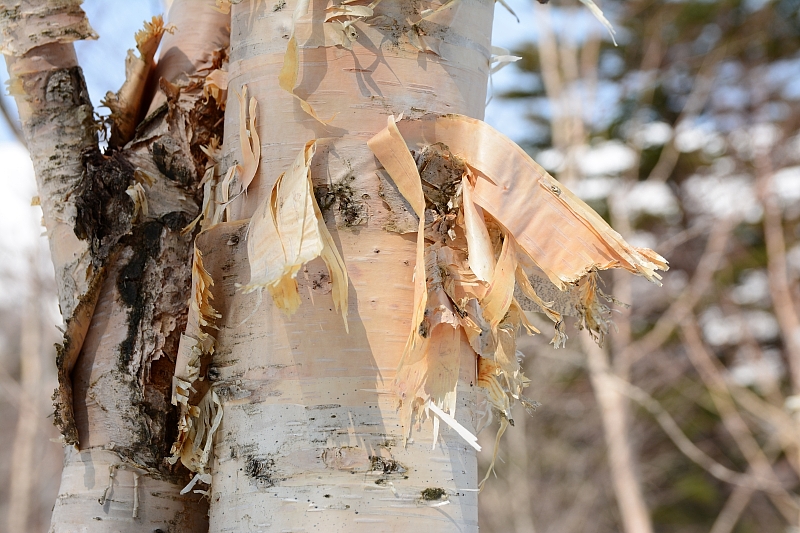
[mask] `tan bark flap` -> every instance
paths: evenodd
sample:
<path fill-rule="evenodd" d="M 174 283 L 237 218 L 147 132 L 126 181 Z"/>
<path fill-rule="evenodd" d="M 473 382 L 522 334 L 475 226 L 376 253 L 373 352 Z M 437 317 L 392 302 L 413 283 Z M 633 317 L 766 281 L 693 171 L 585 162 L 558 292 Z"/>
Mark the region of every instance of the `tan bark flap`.
<path fill-rule="evenodd" d="M 449 115 L 418 120 L 405 120 L 397 123 L 402 136 L 411 147 L 442 143 L 476 170 L 479 177 L 475 184 L 474 200 L 514 236 L 520 246 L 557 287 L 563 290 L 567 284 L 576 282 L 593 269 L 623 268 L 657 283 L 661 276 L 654 271 L 667 269 L 667 261 L 651 250 L 632 247 L 586 204 L 552 177 L 512 141 L 482 121 L 458 115 Z"/>
<path fill-rule="evenodd" d="M 296 277 L 302 265 L 320 256 L 328 267 L 331 276 L 334 304 L 341 312 L 347 328 L 347 301 L 348 281 L 344 263 L 326 226 L 314 195 L 310 174 L 311 161 L 316 149 L 316 141 L 308 141 L 298 155 L 289 171 L 281 175 L 276 182 L 270 195 L 264 199 L 254 214 L 249 225 L 247 240 L 251 279 L 244 291 L 251 291 L 267 288 L 279 308 L 289 315 L 296 311 L 300 303 Z"/>
<path fill-rule="evenodd" d="M 446 411 L 452 413 L 459 359 L 462 328 L 469 345 L 479 357 L 480 381 L 489 401 L 503 420 L 498 438 L 511 419 L 510 407 L 516 401 L 531 404 L 521 393 L 529 382 L 521 372 L 515 339 L 520 329 L 537 334 L 515 296 L 516 284 L 537 310 L 543 311 L 557 325 L 553 343 L 558 347 L 564 339 L 562 314 L 575 314 L 600 343 L 608 330 L 608 309 L 600 299 L 614 301 L 598 288 L 597 270 L 624 268 L 658 283 L 657 269 L 667 269 L 666 261 L 653 251 L 630 246 L 584 203 L 557 182 L 515 144 L 481 121 L 457 115 L 401 121 L 389 116 L 387 126 L 367 143 L 419 218 L 415 274 L 415 298 L 409 338 L 394 383 L 400 399 L 401 420 L 408 432 L 414 412 L 423 417 L 430 411 L 438 416 L 434 421 L 434 442 L 439 420 L 450 423 Z M 537 277 L 532 285 L 525 268 L 542 272 L 547 287 L 567 292 L 568 297 L 548 302 L 538 296 L 534 285 L 543 286 Z M 572 306 L 562 310 L 565 300 Z"/>

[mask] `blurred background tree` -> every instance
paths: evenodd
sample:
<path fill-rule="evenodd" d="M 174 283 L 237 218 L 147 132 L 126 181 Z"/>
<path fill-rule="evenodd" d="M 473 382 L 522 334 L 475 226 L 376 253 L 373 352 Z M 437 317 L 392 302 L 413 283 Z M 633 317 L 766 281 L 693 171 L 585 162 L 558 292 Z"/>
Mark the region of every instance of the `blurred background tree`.
<path fill-rule="evenodd" d="M 566 1 L 533 7 L 534 39 L 512 51 L 523 59 L 511 66 L 495 96 L 509 107 L 497 116 L 525 115 L 529 127 L 513 129 L 519 141 L 539 163 L 578 193 L 632 243 L 649 246 L 671 261 L 662 291 L 623 277 L 607 276 L 605 290 L 633 307 L 614 313 L 617 328 L 601 351 L 573 336 L 566 349 L 553 352 L 544 338 L 534 338 L 526 351 L 526 375 L 532 376 L 531 395 L 544 403 L 532 419 L 520 414 L 502 449 L 497 478 L 482 494 L 482 530 L 496 532 L 768 532 L 798 531 L 798 411 L 800 407 L 800 324 L 798 318 L 800 259 L 800 3 L 796 0 L 603 2 L 602 9 L 615 25 L 617 47 L 579 3 Z"/>

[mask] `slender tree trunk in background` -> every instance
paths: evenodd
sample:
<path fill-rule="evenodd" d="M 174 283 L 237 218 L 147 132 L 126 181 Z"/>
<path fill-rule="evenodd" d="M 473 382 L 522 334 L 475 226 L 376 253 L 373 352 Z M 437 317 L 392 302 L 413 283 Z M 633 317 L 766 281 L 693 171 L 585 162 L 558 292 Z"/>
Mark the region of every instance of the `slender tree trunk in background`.
<path fill-rule="evenodd" d="M 653 527 L 638 477 L 634 451 L 631 449 L 627 408 L 627 399 L 608 381 L 614 379 L 607 353 L 603 347 L 597 346 L 588 335 L 581 335 L 581 340 L 587 356 L 589 374 L 601 414 L 608 456 L 609 466 L 623 526 L 625 533 L 653 533 Z"/>
<path fill-rule="evenodd" d="M 583 109 L 591 107 L 592 102 L 583 101 L 582 93 L 592 98 L 597 75 L 599 52 L 599 39 L 589 39 L 579 47 L 567 34 L 558 39 L 550 21 L 550 6 L 536 6 L 542 36 L 537 42 L 543 80 L 548 97 L 554 110 L 551 120 L 553 147 L 559 150 L 564 158 L 563 166 L 558 175 L 561 182 L 570 187 L 582 176 L 577 160 L 581 150 L 586 149 L 588 142 Z M 610 353 L 621 352 L 631 341 L 629 315 L 623 315 L 618 332 L 611 339 L 610 347 L 599 348 L 588 335 L 581 335 L 581 343 L 587 356 L 587 368 L 602 419 L 609 466 L 623 530 L 627 533 L 652 533 L 653 527 L 637 471 L 638 459 L 631 443 L 628 410 L 628 399 L 612 386 L 609 373 L 627 380 L 631 364 L 625 357 L 615 357 L 612 365 Z M 630 222 L 618 197 L 609 199 L 609 208 L 614 226 L 625 236 L 630 235 Z M 614 272 L 614 295 L 624 302 L 631 302 L 630 279 L 620 272 Z"/>
<path fill-rule="evenodd" d="M 34 458 L 34 446 L 44 414 L 41 408 L 42 399 L 36 395 L 41 390 L 42 368 L 40 351 L 41 323 L 39 319 L 39 281 L 34 277 L 30 284 L 28 297 L 23 308 L 20 354 L 20 383 L 23 395 L 19 401 L 18 419 L 11 459 L 11 473 L 9 481 L 10 496 L 9 507 L 13 511 L 8 514 L 7 531 L 28 531 L 35 463 Z"/>
<path fill-rule="evenodd" d="M 757 192 L 764 209 L 764 231 L 765 243 L 768 254 L 769 290 L 787 354 L 789 373 L 794 394 L 800 393 L 800 316 L 792 298 L 792 291 L 787 270 L 786 248 L 781 210 L 777 194 L 773 191 L 772 164 L 763 147 L 757 147 L 756 152 Z"/>

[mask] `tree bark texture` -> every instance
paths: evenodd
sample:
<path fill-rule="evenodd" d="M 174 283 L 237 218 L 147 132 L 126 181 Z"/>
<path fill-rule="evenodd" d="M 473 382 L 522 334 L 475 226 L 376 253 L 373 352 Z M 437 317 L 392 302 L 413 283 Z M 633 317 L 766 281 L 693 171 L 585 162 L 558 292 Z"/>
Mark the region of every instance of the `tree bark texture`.
<path fill-rule="evenodd" d="M 366 142 L 386 125 L 386 116 L 461 113 L 482 119 L 486 94 L 493 2 L 465 0 L 425 26 L 440 42 L 440 55 L 420 52 L 407 41 L 408 19 L 434 3 L 383 2 L 375 10 L 382 23 L 357 24 L 359 38 L 351 51 L 324 41 L 325 2 L 315 1 L 295 27 L 300 49 L 300 81 L 295 90 L 325 119 L 336 116 L 328 127 L 304 112 L 296 99 L 277 85 L 296 4 L 263 5 L 253 14 L 246 2 L 233 6 L 229 85 L 224 147 L 226 166 L 241 160 L 237 95 L 245 84 L 259 104 L 256 122 L 262 154 L 259 172 L 246 193 L 232 205 L 232 220 L 249 218 L 308 140 L 321 139 L 310 172 L 329 228 L 347 266 L 350 283 L 349 334 L 333 304 L 325 266 L 317 259 L 298 275 L 302 302 L 297 313 L 287 319 L 265 295 L 259 306 L 257 295 L 237 292 L 236 285 L 249 281 L 244 222 L 217 226 L 197 239 L 206 267 L 215 281 L 213 305 L 221 315 L 210 373 L 225 410 L 215 447 L 210 518 L 212 531 L 282 530 L 355 531 L 477 531 L 477 467 L 475 453 L 455 432 L 445 428 L 433 452 L 431 421 L 414 431 L 406 447 L 391 384 L 408 335 L 413 300 L 414 239 L 384 230 L 396 216 L 382 199 L 379 166 Z M 467 428 L 475 428 L 475 358 L 464 337 L 456 417 Z"/>
<path fill-rule="evenodd" d="M 99 150 L 93 112 L 71 41 L 93 36 L 78 1 L 54 2 L 27 0 L 0 5 L 4 47 L 25 136 L 34 164 L 59 290 L 59 300 L 66 327 L 64 343 L 58 349 L 59 390 L 55 393 L 56 421 L 66 438 L 65 464 L 58 498 L 53 513 L 51 531 L 206 531 L 206 502 L 196 495 L 181 496 L 180 490 L 190 478 L 185 470 L 164 463 L 177 430 L 177 410 L 170 405 L 171 384 L 179 336 L 185 325 L 191 278 L 192 236 L 181 231 L 198 212 L 198 184 L 208 160 L 200 148 L 221 135 L 221 112 L 203 97 L 202 88 L 172 85 L 177 79 L 159 78 L 150 83 L 164 93 L 161 104 L 140 123 L 134 138 L 122 149 Z M 214 52 L 226 51 L 228 17 L 213 10 L 214 2 L 203 2 L 202 10 L 215 13 L 217 18 L 179 21 L 181 25 L 216 36 L 205 41 L 203 48 L 184 49 L 183 59 L 200 64 L 211 60 Z M 145 36 L 154 51 L 164 27 L 155 21 Z M 181 31 L 177 24 L 169 51 L 180 49 Z M 138 84 L 147 82 L 148 70 L 139 71 Z"/>

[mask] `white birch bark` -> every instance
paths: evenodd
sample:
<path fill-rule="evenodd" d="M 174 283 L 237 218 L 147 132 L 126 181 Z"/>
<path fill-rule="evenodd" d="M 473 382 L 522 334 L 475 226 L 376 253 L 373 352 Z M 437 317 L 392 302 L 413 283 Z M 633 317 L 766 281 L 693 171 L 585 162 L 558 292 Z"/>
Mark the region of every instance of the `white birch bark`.
<path fill-rule="evenodd" d="M 379 22 L 355 24 L 359 34 L 351 52 L 324 39 L 325 2 L 316 1 L 295 28 L 300 48 L 300 82 L 294 92 L 309 102 L 321 118 L 335 117 L 327 127 L 304 112 L 297 100 L 277 86 L 296 3 L 262 6 L 252 15 L 247 1 L 233 7 L 229 94 L 225 144 L 227 162 L 241 161 L 237 97 L 244 84 L 259 102 L 257 124 L 262 152 L 260 169 L 247 194 L 232 206 L 232 220 L 248 218 L 309 139 L 322 139 L 312 166 L 313 182 L 336 198 L 325 218 L 344 259 L 351 284 L 348 333 L 333 306 L 324 265 L 312 261 L 298 277 L 302 302 L 296 315 L 284 317 L 265 293 L 258 311 L 256 294 L 242 295 L 234 284 L 249 281 L 244 223 L 223 224 L 202 235 L 197 243 L 215 283 L 213 305 L 222 315 L 210 374 L 225 411 L 217 437 L 211 494 L 210 531 L 477 531 L 477 469 L 475 451 L 443 424 L 438 446 L 431 452 L 433 434 L 430 420 L 415 430 L 406 447 L 391 384 L 411 326 L 415 240 L 383 229 L 396 217 L 381 199 L 377 163 L 365 142 L 384 127 L 389 114 L 459 113 L 482 118 L 485 100 L 493 1 L 463 0 L 423 24 L 440 53 L 421 53 L 407 41 L 408 19 L 432 5 L 385 0 L 375 11 Z M 468 347 L 458 385 L 457 420 L 475 430 L 475 356 Z"/>
<path fill-rule="evenodd" d="M 59 390 L 54 400 L 56 404 L 55 421 L 69 443 L 77 440 L 73 422 L 69 374 L 76 359 L 96 300 L 96 291 L 92 282 L 100 277 L 91 259 L 89 242 L 79 239 L 75 233 L 77 212 L 76 201 L 83 171 L 81 153 L 96 144 L 93 111 L 72 43 L 75 39 L 96 37 L 88 24 L 78 1 L 68 1 L 55 6 L 42 1 L 19 0 L 0 4 L 0 28 L 3 38 L 2 50 L 5 55 L 10 77 L 9 91 L 16 99 L 21 123 L 33 164 L 58 287 L 59 305 L 65 320 L 65 339 L 58 352 Z"/>
<path fill-rule="evenodd" d="M 4 48 L 27 142 L 32 156 L 55 267 L 66 334 L 57 359 L 60 387 L 56 395 L 56 418 L 66 439 L 65 464 L 51 525 L 51 532 L 206 531 L 206 502 L 196 495 L 179 495 L 189 475 L 165 464 L 177 415 L 168 405 L 177 341 L 185 323 L 191 271 L 192 236 L 180 232 L 198 211 L 197 184 L 207 163 L 199 146 L 210 142 L 219 113 L 214 103 L 204 101 L 201 88 L 179 90 L 168 77 L 160 87 L 167 94 L 163 104 L 136 131 L 134 140 L 124 149 L 99 153 L 91 107 L 71 40 L 93 35 L 80 8 L 80 0 L 64 1 L 26 0 L 0 5 Z M 214 30 L 202 47 L 180 50 L 189 61 L 205 62 L 214 50 L 227 48 L 227 17 L 220 15 L 217 19 L 202 19 L 192 31 Z M 182 49 L 179 28 L 170 49 Z M 128 103 L 147 109 L 149 101 Z M 147 72 L 139 72 L 140 82 L 146 81 Z M 135 199 L 127 191 L 137 185 Z M 204 1 L 207 11 L 215 2 Z"/>

